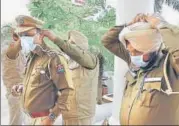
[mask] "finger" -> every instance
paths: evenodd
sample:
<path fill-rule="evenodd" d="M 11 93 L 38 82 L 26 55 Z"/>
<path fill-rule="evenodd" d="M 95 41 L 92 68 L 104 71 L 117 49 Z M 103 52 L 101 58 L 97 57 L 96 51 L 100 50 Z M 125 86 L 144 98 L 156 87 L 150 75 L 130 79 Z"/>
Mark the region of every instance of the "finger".
<path fill-rule="evenodd" d="M 48 32 L 48 30 L 47 29 L 43 29 L 41 32 L 41 34 L 45 35 L 46 36 Z"/>
<path fill-rule="evenodd" d="M 147 22 L 147 15 L 145 15 L 144 18 L 145 22 Z"/>
<path fill-rule="evenodd" d="M 150 21 L 151 19 L 150 15 L 149 17 L 148 15 L 146 18 L 147 21 Z"/>
<path fill-rule="evenodd" d="M 18 93 L 14 92 L 11 92 L 13 96 L 18 96 Z"/>
<path fill-rule="evenodd" d="M 140 18 L 140 16 L 137 16 L 134 20 L 134 22 L 138 22 Z"/>
<path fill-rule="evenodd" d="M 14 92 L 17 93 L 18 93 L 19 86 L 17 85 Z"/>
<path fill-rule="evenodd" d="M 17 88 L 16 84 L 15 86 L 13 86 L 11 91 L 14 92 L 15 92 Z"/>
<path fill-rule="evenodd" d="M 142 21 L 143 15 L 144 14 L 140 14 L 136 17 L 135 22 L 138 22 Z"/>
<path fill-rule="evenodd" d="M 40 34 L 40 35 L 39 39 L 42 40 L 44 40 L 42 39 L 46 36 L 44 34 Z"/>
<path fill-rule="evenodd" d="M 21 92 L 20 91 L 20 86 L 17 90 L 17 93 Z"/>
<path fill-rule="evenodd" d="M 146 22 L 146 16 L 144 14 L 141 18 L 142 23 L 143 22 Z"/>
<path fill-rule="evenodd" d="M 23 86 L 22 87 L 21 85 L 20 90 L 23 90 Z"/>

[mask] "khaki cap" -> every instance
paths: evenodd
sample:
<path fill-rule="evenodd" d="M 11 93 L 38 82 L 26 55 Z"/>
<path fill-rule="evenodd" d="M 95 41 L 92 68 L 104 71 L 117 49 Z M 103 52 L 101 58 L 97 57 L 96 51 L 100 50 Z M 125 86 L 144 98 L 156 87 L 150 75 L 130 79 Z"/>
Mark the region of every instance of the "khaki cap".
<path fill-rule="evenodd" d="M 138 30 L 131 32 L 128 33 L 124 35 L 124 38 L 129 41 L 134 48 L 139 51 L 146 53 L 157 51 L 160 47 L 162 42 L 162 37 L 160 33 L 157 29 L 149 29 L 145 30 Z"/>
<path fill-rule="evenodd" d="M 43 22 L 32 17 L 23 15 L 20 15 L 15 18 L 16 24 L 15 32 L 17 33 L 21 33 L 35 28 L 42 28 L 43 24 Z"/>
<path fill-rule="evenodd" d="M 70 31 L 68 33 L 68 39 L 74 42 L 76 45 L 85 50 L 88 50 L 89 46 L 88 43 L 88 39 L 85 35 L 78 31 L 74 30 Z"/>

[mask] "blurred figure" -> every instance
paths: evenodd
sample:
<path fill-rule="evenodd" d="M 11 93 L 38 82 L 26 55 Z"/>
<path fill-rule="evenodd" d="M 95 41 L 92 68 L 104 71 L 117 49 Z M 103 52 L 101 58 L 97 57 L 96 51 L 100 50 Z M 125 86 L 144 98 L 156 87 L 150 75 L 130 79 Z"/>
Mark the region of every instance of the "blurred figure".
<path fill-rule="evenodd" d="M 23 84 L 23 90 L 21 90 L 22 94 L 22 103 L 24 111 L 31 121 L 31 125 L 53 125 L 55 120 L 63 111 L 67 111 L 70 109 L 69 106 L 70 101 L 69 98 L 72 95 L 73 91 L 72 77 L 67 66 L 67 62 L 63 56 L 58 52 L 54 51 L 45 44 L 42 37 L 41 33 L 43 22 L 28 16 L 20 15 L 16 17 L 17 27 L 15 31 L 18 35 L 20 39 L 20 43 L 22 50 L 24 54 L 28 55 L 24 79 Z M 19 89 L 21 89 L 20 85 L 13 87 L 12 91 L 15 93 L 19 92 Z"/>
<path fill-rule="evenodd" d="M 178 44 L 179 36 L 179 28 L 170 26 L 169 24 L 163 22 L 159 17 L 155 16 L 140 14 L 135 17 L 133 21 L 126 25 L 120 26 L 116 26 L 108 31 L 102 38 L 102 44 L 110 51 L 117 56 L 124 60 L 129 66 L 129 70 L 126 74 L 126 86 L 124 90 L 123 98 L 122 103 L 120 114 L 120 119 L 121 125 L 178 125 L 179 114 L 177 111 L 179 104 L 179 77 L 178 79 L 179 71 L 179 42 Z"/>
<path fill-rule="evenodd" d="M 23 73 L 25 66 L 26 59 L 25 58 L 21 51 L 20 39 L 16 33 L 14 33 L 13 27 L 12 29 L 12 40 L 9 42 L 7 43 L 10 43 L 7 48 L 3 49 L 2 54 L 2 76 L 3 82 L 6 88 L 7 93 L 6 95 L 7 101 L 8 99 L 9 115 L 9 125 L 22 125 L 23 119 L 23 113 L 21 109 L 20 99 L 20 95 L 19 94 L 15 94 L 15 95 L 11 93 L 11 89 L 14 85 L 21 84 L 22 84 L 23 78 Z"/>
<path fill-rule="evenodd" d="M 42 31 L 42 33 L 46 37 L 50 39 L 52 41 L 64 52 L 64 56 L 68 59 L 68 66 L 72 74 L 72 78 L 75 90 L 74 94 L 72 95 L 70 99 L 71 99 L 70 110 L 62 113 L 63 121 L 64 121 L 64 125 L 91 125 L 94 123 L 94 119 L 96 107 L 97 99 L 97 92 L 99 76 L 99 61 L 98 56 L 88 51 L 89 46 L 87 37 L 80 32 L 78 31 L 73 30 L 68 33 L 68 40 L 63 40 L 50 31 L 46 30 Z"/>

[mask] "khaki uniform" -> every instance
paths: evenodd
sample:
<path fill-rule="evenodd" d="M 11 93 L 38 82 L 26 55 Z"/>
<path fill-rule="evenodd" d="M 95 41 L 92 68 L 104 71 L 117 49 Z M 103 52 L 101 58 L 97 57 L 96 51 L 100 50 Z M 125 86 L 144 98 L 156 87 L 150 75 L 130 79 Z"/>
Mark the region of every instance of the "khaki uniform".
<path fill-rule="evenodd" d="M 97 98 L 97 102 L 98 104 L 102 104 L 103 101 L 102 98 L 103 95 L 102 94 L 103 86 L 102 86 L 104 83 L 105 82 L 101 79 L 99 79 L 98 83 L 98 87 Z"/>
<path fill-rule="evenodd" d="M 73 44 L 69 44 L 68 42 L 65 42 L 59 38 L 54 42 L 66 53 L 66 54 L 70 56 L 70 58 L 80 64 L 75 67 L 73 67 L 73 62 L 68 62 L 69 67 L 72 73 L 72 77 L 75 90 L 71 98 L 70 111 L 65 111 L 67 112 L 62 113 L 63 120 L 65 125 L 91 125 L 93 124 L 97 99 L 98 78 L 99 76 L 99 62 L 96 56 L 87 51 L 85 51 L 77 46 Z"/>
<path fill-rule="evenodd" d="M 51 49 L 46 46 L 46 44 L 42 43 L 40 48 L 38 45 L 36 49 L 35 48 L 36 53 L 34 53 L 30 52 L 27 61 L 23 83 L 24 89 L 23 87 L 22 102 L 22 106 L 26 115 L 28 115 L 31 121 L 31 124 L 36 125 L 40 124 L 42 119 L 45 117 L 52 115 L 49 113 L 55 114 L 55 116 L 57 116 L 64 111 L 68 111 L 70 109 L 69 106 L 70 101 L 69 98 L 73 91 L 72 77 L 71 76 L 69 70 L 67 66 L 67 63 L 63 56 L 61 56 L 59 52 L 52 51 Z M 23 36 L 24 32 L 26 32 L 35 28 L 37 30 L 42 28 L 43 22 L 31 17 L 23 15 L 20 15 L 15 18 L 17 26 L 15 30 L 16 33 Z M 27 48 L 23 46 L 22 42 L 21 44 L 22 50 Z M 42 48 L 47 51 L 46 52 L 42 51 Z"/>
<path fill-rule="evenodd" d="M 126 75 L 126 86 L 124 92 L 123 97 L 120 114 L 120 119 L 121 125 L 175 125 L 179 124 L 178 121 L 179 114 L 177 111 L 179 104 L 179 95 L 177 94 L 168 95 L 165 91 L 167 88 L 166 83 L 166 79 L 164 76 L 163 67 L 166 59 L 168 62 L 167 66 L 168 76 L 170 80 L 173 91 L 178 92 L 179 90 L 179 81 L 178 76 L 176 72 L 170 62 L 170 56 L 167 60 L 165 54 L 160 53 L 160 54 L 155 63 L 151 67 L 146 70 L 140 70 L 135 74 L 129 71 Z M 130 65 L 130 57 L 128 53 L 121 42 L 119 42 L 118 38 L 119 32 L 123 29 L 123 25 L 118 27 L 115 27 L 111 29 L 103 36 L 102 41 L 103 44 L 106 48 L 117 56 L 121 58 L 125 61 Z"/>
<path fill-rule="evenodd" d="M 23 107 L 28 116 L 29 115 L 34 119 L 39 118 L 37 117 L 32 117 L 33 113 L 39 113 L 46 112 L 48 113 L 49 111 L 53 112 L 57 117 L 61 112 L 69 110 L 69 97 L 73 91 L 73 86 L 71 82 L 67 76 L 68 72 L 68 71 L 63 63 L 61 59 L 63 57 L 59 57 L 54 51 L 53 55 L 47 55 L 46 53 L 40 52 L 42 53 L 34 54 L 30 54 L 28 59 L 27 66 L 25 73 L 24 82 L 23 81 L 24 86 L 24 90 L 22 98 Z M 59 72 L 59 67 L 64 67 L 65 72 Z M 42 118 L 44 118 L 43 115 Z"/>
<path fill-rule="evenodd" d="M 11 88 L 16 84 L 22 83 L 23 76 L 23 72 L 25 65 L 25 59 L 24 57 L 20 52 L 19 55 L 16 59 L 12 59 L 8 58 L 6 51 L 8 50 L 5 50 L 2 56 L 2 78 L 7 91 L 6 97 L 7 97 L 9 109 L 9 117 L 10 115 L 9 125 L 22 125 L 23 117 L 22 118 L 23 114 L 21 108 L 20 101 L 20 97 L 18 96 L 13 96 L 11 93 Z"/>

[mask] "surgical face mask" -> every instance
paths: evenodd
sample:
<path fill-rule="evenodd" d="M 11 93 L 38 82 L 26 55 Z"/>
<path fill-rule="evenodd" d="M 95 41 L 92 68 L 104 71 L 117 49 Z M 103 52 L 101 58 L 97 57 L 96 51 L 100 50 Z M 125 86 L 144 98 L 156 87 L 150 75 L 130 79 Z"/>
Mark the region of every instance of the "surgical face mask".
<path fill-rule="evenodd" d="M 25 56 L 26 55 L 29 53 L 31 52 L 29 51 L 34 51 L 37 45 L 33 43 L 34 41 L 34 37 L 22 36 L 24 37 L 20 37 L 21 41 L 22 52 Z"/>
<path fill-rule="evenodd" d="M 143 59 L 143 55 L 138 55 L 140 56 L 131 56 L 131 62 L 137 67 L 145 67 L 150 63 L 148 62 L 144 62 Z"/>

